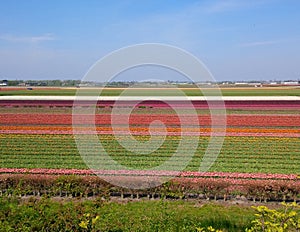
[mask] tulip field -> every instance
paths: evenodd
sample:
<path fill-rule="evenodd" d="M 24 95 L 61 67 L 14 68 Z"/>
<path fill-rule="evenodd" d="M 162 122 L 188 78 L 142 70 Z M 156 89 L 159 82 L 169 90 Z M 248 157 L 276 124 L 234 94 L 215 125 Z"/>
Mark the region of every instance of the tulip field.
<path fill-rule="evenodd" d="M 234 186 L 266 185 L 277 181 L 281 184 L 289 184 L 300 193 L 298 177 L 300 173 L 300 100 L 283 101 L 261 101 L 243 100 L 225 101 L 226 111 L 226 134 L 222 148 L 216 160 L 207 172 L 203 173 L 198 172 L 202 160 L 210 140 L 212 120 L 209 110 L 204 102 L 198 101 L 193 101 L 198 121 L 192 120 L 191 108 L 185 107 L 185 102 L 177 101 L 174 105 L 178 107 L 177 111 L 157 101 L 149 101 L 135 106 L 130 115 L 129 122 L 125 122 L 120 112 L 131 106 L 124 101 L 115 117 L 113 128 L 111 123 L 114 106 L 114 101 L 98 102 L 95 109 L 95 131 L 106 152 L 116 161 L 133 171 L 97 170 L 91 171 L 85 163 L 79 153 L 75 142 L 72 121 L 72 104 L 68 101 L 42 101 L 0 100 L 0 171 L 1 175 L 38 175 L 45 174 L 49 176 L 68 175 L 91 176 L 95 173 L 100 175 L 125 176 L 171 176 L 172 172 L 163 170 L 155 172 L 148 170 L 163 163 L 174 154 L 181 140 L 182 132 L 187 138 L 188 142 L 191 137 L 191 144 L 197 137 L 198 145 L 191 160 L 182 172 L 176 177 L 176 181 L 197 188 L 197 183 L 219 183 L 220 179 L 227 183 L 222 188 L 240 188 Z M 159 143 L 165 134 L 164 140 L 159 148 L 150 154 L 137 154 L 124 148 L 115 137 L 127 139 L 129 133 L 137 140 L 142 143 L 151 139 Z M 81 133 L 90 134 L 93 127 L 85 124 L 78 123 Z M 180 116 L 185 118 L 185 124 L 180 123 Z M 85 118 L 90 115 L 83 114 L 79 116 Z M 162 122 L 164 127 L 155 122 Z M 221 121 L 214 126 L 221 126 Z M 82 107 L 88 107 L 86 102 Z M 186 152 L 190 152 L 188 146 Z M 151 134 L 149 128 L 151 123 Z M 105 163 L 104 159 L 99 161 Z"/>

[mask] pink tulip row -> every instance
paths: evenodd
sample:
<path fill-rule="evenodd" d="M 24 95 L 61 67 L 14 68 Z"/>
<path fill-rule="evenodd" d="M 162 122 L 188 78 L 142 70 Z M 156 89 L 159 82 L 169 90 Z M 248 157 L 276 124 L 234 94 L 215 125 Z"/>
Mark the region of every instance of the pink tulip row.
<path fill-rule="evenodd" d="M 223 172 L 207 172 L 203 173 L 199 172 L 182 172 L 181 176 L 184 177 L 193 177 L 191 178 L 200 177 L 220 177 L 229 178 L 248 179 L 288 179 L 292 180 L 294 179 L 298 179 L 298 176 L 294 174 L 281 174 L 261 173 L 237 173 L 231 172 L 233 173 Z"/>
<path fill-rule="evenodd" d="M 26 124 L 37 125 L 72 125 L 72 119 L 74 119 L 76 123 L 86 125 L 86 124 L 109 125 L 113 124 L 148 125 L 156 121 L 160 121 L 166 125 L 203 125 L 207 126 L 211 125 L 211 119 L 210 115 L 200 115 L 196 116 L 187 114 L 181 115 L 172 114 L 168 115 L 164 114 L 131 114 L 129 118 L 129 122 L 126 121 L 126 117 L 122 115 L 99 114 L 95 115 L 83 115 L 61 114 L 34 114 L 34 118 L 32 114 L 8 114 L 4 113 L 0 115 L 0 124 L 11 125 L 22 125 Z M 261 126 L 265 127 L 272 126 L 300 127 L 300 115 L 243 115 L 229 114 L 225 122 L 221 118 L 216 120 L 215 124 L 220 125 L 228 124 L 226 126 Z"/>
<path fill-rule="evenodd" d="M 300 178 L 294 174 L 277 174 L 255 173 L 239 173 L 217 172 L 188 172 L 190 171 L 182 172 L 173 171 L 141 170 L 93 170 L 85 169 L 87 170 L 73 169 L 48 169 L 38 168 L 34 169 L 20 168 L 0 168 L 0 173 L 16 173 L 39 174 L 45 174 L 68 175 L 90 175 L 94 174 L 101 175 L 126 176 L 163 176 L 170 177 L 174 176 L 194 179 L 203 178 L 216 178 L 239 179 L 265 179 L 269 180 L 272 179 L 276 180 L 280 179 L 285 180 L 297 180 Z"/>

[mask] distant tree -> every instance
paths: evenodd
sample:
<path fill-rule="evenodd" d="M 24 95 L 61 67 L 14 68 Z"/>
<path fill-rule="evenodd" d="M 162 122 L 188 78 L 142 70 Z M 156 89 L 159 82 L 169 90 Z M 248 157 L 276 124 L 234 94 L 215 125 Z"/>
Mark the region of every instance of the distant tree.
<path fill-rule="evenodd" d="M 21 83 L 23 83 L 23 81 L 17 80 L 8 80 L 7 84 L 9 85 L 7 86 L 17 86 Z"/>

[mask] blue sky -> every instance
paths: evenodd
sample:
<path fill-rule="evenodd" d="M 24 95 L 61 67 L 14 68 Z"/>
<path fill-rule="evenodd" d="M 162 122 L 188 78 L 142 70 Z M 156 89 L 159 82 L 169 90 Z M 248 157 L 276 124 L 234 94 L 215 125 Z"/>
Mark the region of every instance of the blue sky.
<path fill-rule="evenodd" d="M 106 54 L 122 47 L 139 43 L 163 43 L 177 46 L 190 52 L 202 60 L 217 80 L 273 80 L 300 79 L 300 1 L 294 0 L 223 0 L 191 1 L 125 0 L 121 1 L 95 0 L 50 0 L 46 1 L 34 0 L 0 0 L 0 79 L 81 79 L 92 64 Z M 167 79 L 173 79 L 171 74 Z"/>

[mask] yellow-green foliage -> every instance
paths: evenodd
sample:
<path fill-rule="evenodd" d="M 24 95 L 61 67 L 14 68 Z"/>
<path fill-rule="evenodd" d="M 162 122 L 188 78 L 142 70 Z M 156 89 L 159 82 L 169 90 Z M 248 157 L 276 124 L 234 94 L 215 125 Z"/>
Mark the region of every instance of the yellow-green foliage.
<path fill-rule="evenodd" d="M 300 216 L 296 210 L 300 208 L 295 202 L 289 204 L 285 203 L 282 203 L 284 207 L 284 211 L 279 211 L 267 208 L 266 206 L 262 206 L 254 207 L 257 212 L 255 215 L 256 219 L 252 221 L 252 227 L 245 232 L 256 232 L 260 231 L 269 232 L 281 232 L 300 231 Z"/>
<path fill-rule="evenodd" d="M 256 219 L 252 221 L 252 227 L 246 230 L 246 232 L 285 232 L 300 231 L 300 215 L 298 214 L 298 210 L 300 206 L 294 202 L 292 203 L 285 203 L 285 202 L 281 204 L 284 206 L 284 211 L 280 210 L 270 209 L 268 207 L 264 206 L 253 207 L 257 212 L 255 215 Z M 205 228 L 196 228 L 197 232 L 222 232 L 222 230 L 215 229 L 211 226 Z"/>
<path fill-rule="evenodd" d="M 90 213 L 86 213 L 88 214 L 84 214 L 84 218 L 79 224 L 80 227 L 86 231 L 93 231 L 93 229 L 97 221 L 100 217 L 98 214 L 97 216 L 93 218 Z"/>
<path fill-rule="evenodd" d="M 224 232 L 222 230 L 216 229 L 215 229 L 211 226 L 207 227 L 206 229 L 204 228 L 197 228 L 197 232 Z"/>

